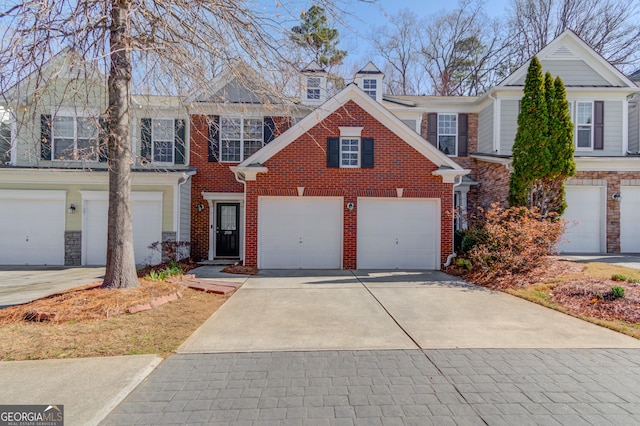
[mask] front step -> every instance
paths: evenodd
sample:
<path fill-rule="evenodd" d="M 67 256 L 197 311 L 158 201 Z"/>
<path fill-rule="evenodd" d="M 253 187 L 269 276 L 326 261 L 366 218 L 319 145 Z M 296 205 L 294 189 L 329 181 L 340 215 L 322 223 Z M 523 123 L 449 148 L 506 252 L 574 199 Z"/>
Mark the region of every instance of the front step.
<path fill-rule="evenodd" d="M 197 263 L 200 265 L 205 266 L 210 265 L 208 266 L 215 265 L 233 265 L 237 264 L 241 262 L 241 258 L 217 258 L 213 260 L 208 260 L 200 262 Z"/>

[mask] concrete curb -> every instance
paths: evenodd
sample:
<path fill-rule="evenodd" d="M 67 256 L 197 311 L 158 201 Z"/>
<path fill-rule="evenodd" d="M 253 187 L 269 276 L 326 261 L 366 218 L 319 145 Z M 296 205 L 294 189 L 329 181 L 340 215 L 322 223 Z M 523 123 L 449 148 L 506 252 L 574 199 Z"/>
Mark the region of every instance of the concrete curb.
<path fill-rule="evenodd" d="M 112 411 L 148 376 L 152 373 L 163 360 L 163 358 L 156 355 L 155 358 L 150 361 L 148 365 L 131 378 L 128 384 L 121 389 L 118 393 L 99 410 L 87 424 L 90 425 L 97 425 Z"/>

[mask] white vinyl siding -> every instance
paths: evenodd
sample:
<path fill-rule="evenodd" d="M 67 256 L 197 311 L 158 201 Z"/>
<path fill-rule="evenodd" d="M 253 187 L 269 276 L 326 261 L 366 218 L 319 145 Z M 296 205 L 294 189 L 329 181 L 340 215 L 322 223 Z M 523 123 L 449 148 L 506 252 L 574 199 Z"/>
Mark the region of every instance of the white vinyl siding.
<path fill-rule="evenodd" d="M 554 76 L 560 75 L 565 85 L 566 86 L 610 86 L 612 85 L 583 60 L 541 60 L 542 68 L 544 72 L 549 71 Z M 527 74 L 523 74 L 523 77 L 514 84 L 523 85 Z"/>
<path fill-rule="evenodd" d="M 519 111 L 519 101 L 514 99 L 509 99 L 507 100 L 502 100 L 500 104 L 501 105 L 500 112 L 500 150 L 499 154 L 504 155 L 511 155 L 514 142 L 517 131 L 517 122 Z"/>
<path fill-rule="evenodd" d="M 628 147 L 628 151 L 632 153 L 638 153 L 640 150 L 640 100 L 636 99 L 634 103 L 629 103 L 629 120 Z"/>
<path fill-rule="evenodd" d="M 493 136 L 494 104 L 490 104 L 481 110 L 478 116 L 478 151 L 484 153 L 493 153 Z"/>

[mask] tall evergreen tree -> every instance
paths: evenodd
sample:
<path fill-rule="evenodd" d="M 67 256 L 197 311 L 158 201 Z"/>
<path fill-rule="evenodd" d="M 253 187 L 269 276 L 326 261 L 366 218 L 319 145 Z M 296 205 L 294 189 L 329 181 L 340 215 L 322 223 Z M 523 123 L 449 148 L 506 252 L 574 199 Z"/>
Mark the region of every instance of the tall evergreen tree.
<path fill-rule="evenodd" d="M 576 169 L 574 158 L 573 126 L 569 110 L 569 104 L 566 98 L 566 92 L 562 80 L 558 76 L 554 81 L 549 72 L 546 76 L 546 95 L 549 112 L 549 151 L 551 155 L 551 171 L 546 181 L 547 203 L 546 210 L 560 215 L 564 213 L 566 206 L 564 184 L 567 178 L 575 175 Z"/>
<path fill-rule="evenodd" d="M 549 174 L 551 165 L 551 155 L 548 148 L 548 113 L 545 96 L 542 68 L 538 59 L 535 55 L 531 60 L 526 77 L 523 96 L 518 119 L 518 127 L 512 151 L 513 155 L 513 172 L 510 177 L 510 184 L 508 201 L 511 206 L 533 206 L 540 197 L 540 193 L 544 190 L 540 180 Z"/>
<path fill-rule="evenodd" d="M 301 15 L 302 23 L 298 26 L 292 27 L 292 39 L 299 45 L 309 50 L 317 63 L 323 66 L 340 65 L 348 52 L 337 48 L 339 34 L 338 30 L 329 26 L 324 7 L 314 5 Z"/>

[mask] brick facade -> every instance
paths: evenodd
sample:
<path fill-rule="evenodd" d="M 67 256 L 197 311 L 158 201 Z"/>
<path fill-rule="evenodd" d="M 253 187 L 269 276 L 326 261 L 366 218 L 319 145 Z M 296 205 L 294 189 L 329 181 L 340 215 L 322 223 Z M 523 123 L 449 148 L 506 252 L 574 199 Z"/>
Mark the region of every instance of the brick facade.
<path fill-rule="evenodd" d="M 204 115 L 191 115 L 190 165 L 197 168 L 197 173 L 192 177 L 191 194 L 191 256 L 197 260 L 203 260 L 208 258 L 209 248 L 209 231 L 210 211 L 208 203 L 203 197 L 202 192 L 242 193 L 244 189 L 243 185 L 237 181 L 230 167 L 239 164 L 227 162 L 208 162 L 209 117 Z M 275 126 L 274 135 L 277 136 L 287 130 L 291 124 L 290 117 L 273 117 Z M 198 205 L 204 205 L 203 211 L 198 211 Z"/>
<path fill-rule="evenodd" d="M 245 241 L 245 263 L 250 266 L 257 266 L 258 210 L 258 197 L 266 195 L 297 196 L 297 187 L 305 187 L 304 196 L 339 196 L 344 198 L 343 267 L 347 269 L 356 269 L 357 245 L 357 198 L 362 196 L 373 197 L 396 197 L 396 188 L 403 188 L 403 198 L 441 198 L 441 262 L 452 252 L 453 242 L 452 238 L 453 185 L 442 183 L 442 178 L 431 174 L 438 167 L 402 140 L 355 103 L 350 101 L 271 158 L 264 165 L 270 170 L 265 174 L 259 174 L 256 181 L 247 181 L 245 210 L 246 218 Z M 339 126 L 354 127 L 363 127 L 361 138 L 374 138 L 375 154 L 375 165 L 373 169 L 351 168 L 326 168 L 327 156 L 326 151 L 327 137 L 340 137 Z M 356 207 L 350 212 L 346 206 L 351 201 Z"/>

